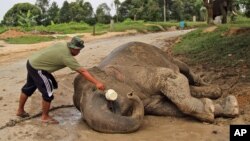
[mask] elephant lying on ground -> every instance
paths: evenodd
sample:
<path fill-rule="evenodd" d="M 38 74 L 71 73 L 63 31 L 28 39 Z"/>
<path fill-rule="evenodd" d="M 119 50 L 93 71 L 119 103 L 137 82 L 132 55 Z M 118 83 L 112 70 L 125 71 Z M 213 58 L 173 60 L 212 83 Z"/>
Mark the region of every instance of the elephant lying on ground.
<path fill-rule="evenodd" d="M 222 102 L 218 103 L 210 99 L 216 99 L 220 97 L 222 93 L 219 87 L 215 85 L 208 85 L 193 73 L 186 64 L 171 57 L 158 48 L 148 44 L 137 42 L 132 42 L 121 46 L 112 51 L 99 65 L 99 66 L 89 69 L 90 73 L 105 84 L 107 89 L 114 89 L 118 94 L 118 99 L 115 101 L 109 101 L 105 99 L 104 93 L 95 89 L 94 85 L 81 76 L 80 75 L 75 78 L 74 85 L 74 96 L 73 98 L 74 104 L 81 113 L 83 118 L 90 127 L 96 131 L 110 133 L 123 133 L 132 132 L 138 129 L 142 123 L 144 114 L 167 116 L 184 116 L 186 115 L 194 117 L 199 120 L 209 122 L 213 122 L 216 116 L 234 117 L 239 114 L 238 102 L 234 96 L 227 96 Z"/>

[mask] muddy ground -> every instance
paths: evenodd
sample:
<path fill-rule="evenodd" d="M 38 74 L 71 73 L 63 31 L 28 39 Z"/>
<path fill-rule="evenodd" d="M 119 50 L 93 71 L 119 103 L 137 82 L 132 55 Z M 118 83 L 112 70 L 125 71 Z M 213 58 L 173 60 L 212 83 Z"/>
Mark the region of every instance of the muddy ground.
<path fill-rule="evenodd" d="M 182 118 L 151 116 L 145 116 L 142 127 L 136 132 L 128 134 L 105 134 L 94 131 L 87 126 L 81 119 L 81 114 L 74 107 L 68 108 L 64 108 L 56 110 L 51 113 L 56 119 L 60 121 L 60 125 L 50 125 L 42 124 L 39 117 L 0 130 L 0 141 L 48 141 L 77 141 L 81 140 L 102 141 L 113 141 L 117 140 L 122 141 L 132 140 L 141 141 L 167 141 L 165 140 L 174 141 L 225 141 L 229 140 L 229 124 L 250 124 L 250 86 L 248 81 L 244 81 L 245 77 L 241 70 L 226 68 L 212 68 L 202 64 L 192 65 L 193 70 L 198 73 L 204 72 L 204 77 L 212 82 L 220 85 L 223 90 L 223 96 L 230 94 L 236 95 L 239 101 L 241 114 L 239 117 L 233 119 L 229 118 L 217 118 L 214 124 L 203 123 L 188 117 Z M 15 115 L 17 109 L 19 96 L 21 87 L 25 83 L 26 73 L 25 64 L 28 56 L 33 52 L 54 43 L 50 42 L 28 45 L 10 45 L 0 40 L 0 49 L 0 110 L 1 114 L 0 119 L 0 127 L 4 126 L 8 121 L 18 119 Z M 96 65 L 108 54 L 115 48 L 122 44 L 132 41 L 139 41 L 152 44 L 166 50 L 174 42 L 173 38 L 189 32 L 189 30 L 186 31 L 179 31 L 143 34 L 137 34 L 129 35 L 119 34 L 119 36 L 113 34 L 109 34 L 96 38 L 97 37 L 84 36 L 86 43 L 86 47 L 76 59 L 87 69 Z M 72 105 L 72 97 L 73 89 L 72 82 L 76 74 L 67 68 L 54 73 L 59 83 L 59 87 L 55 94 L 55 99 L 52 104 L 54 108 L 61 105 Z M 35 94 L 28 100 L 25 109 L 31 114 L 35 114 L 41 111 L 41 96 L 39 92 L 35 92 Z"/>

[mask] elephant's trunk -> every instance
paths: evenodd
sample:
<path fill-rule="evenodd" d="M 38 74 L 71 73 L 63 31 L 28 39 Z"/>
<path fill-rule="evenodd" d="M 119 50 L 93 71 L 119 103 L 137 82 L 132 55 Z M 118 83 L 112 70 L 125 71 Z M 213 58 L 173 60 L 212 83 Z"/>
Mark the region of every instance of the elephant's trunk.
<path fill-rule="evenodd" d="M 113 113 L 107 105 L 108 105 L 108 101 L 105 99 L 103 95 L 99 94 L 87 93 L 87 99 L 83 101 L 87 102 L 84 104 L 80 102 L 81 107 L 80 108 L 88 125 L 95 130 L 100 132 L 111 133 L 127 133 L 135 131 L 139 128 L 143 120 L 144 112 L 144 107 L 142 102 L 138 96 L 132 94 L 132 93 L 127 95 L 127 97 L 131 100 L 133 104 L 132 108 L 132 112 L 131 116 L 125 116 L 118 114 Z"/>

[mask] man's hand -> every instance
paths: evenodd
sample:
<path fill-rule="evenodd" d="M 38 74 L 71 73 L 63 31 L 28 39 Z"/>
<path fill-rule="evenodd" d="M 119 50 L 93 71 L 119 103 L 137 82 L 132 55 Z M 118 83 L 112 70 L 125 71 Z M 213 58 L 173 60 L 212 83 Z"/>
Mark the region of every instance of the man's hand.
<path fill-rule="evenodd" d="M 96 85 L 96 87 L 100 90 L 104 91 L 105 89 L 105 88 L 104 84 L 95 79 L 86 69 L 82 68 L 78 69 L 77 72 L 78 72 L 89 81 Z"/>
<path fill-rule="evenodd" d="M 97 82 L 96 85 L 96 87 L 100 90 L 104 91 L 105 89 L 105 87 L 103 83 L 99 82 Z"/>

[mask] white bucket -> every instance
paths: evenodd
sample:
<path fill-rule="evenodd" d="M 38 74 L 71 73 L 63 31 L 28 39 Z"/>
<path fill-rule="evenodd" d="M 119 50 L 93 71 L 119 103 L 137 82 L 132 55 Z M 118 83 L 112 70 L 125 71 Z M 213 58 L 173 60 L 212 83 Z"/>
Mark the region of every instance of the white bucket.
<path fill-rule="evenodd" d="M 116 100 L 118 96 L 116 92 L 112 89 L 110 89 L 106 91 L 105 96 L 107 100 L 114 101 Z"/>

